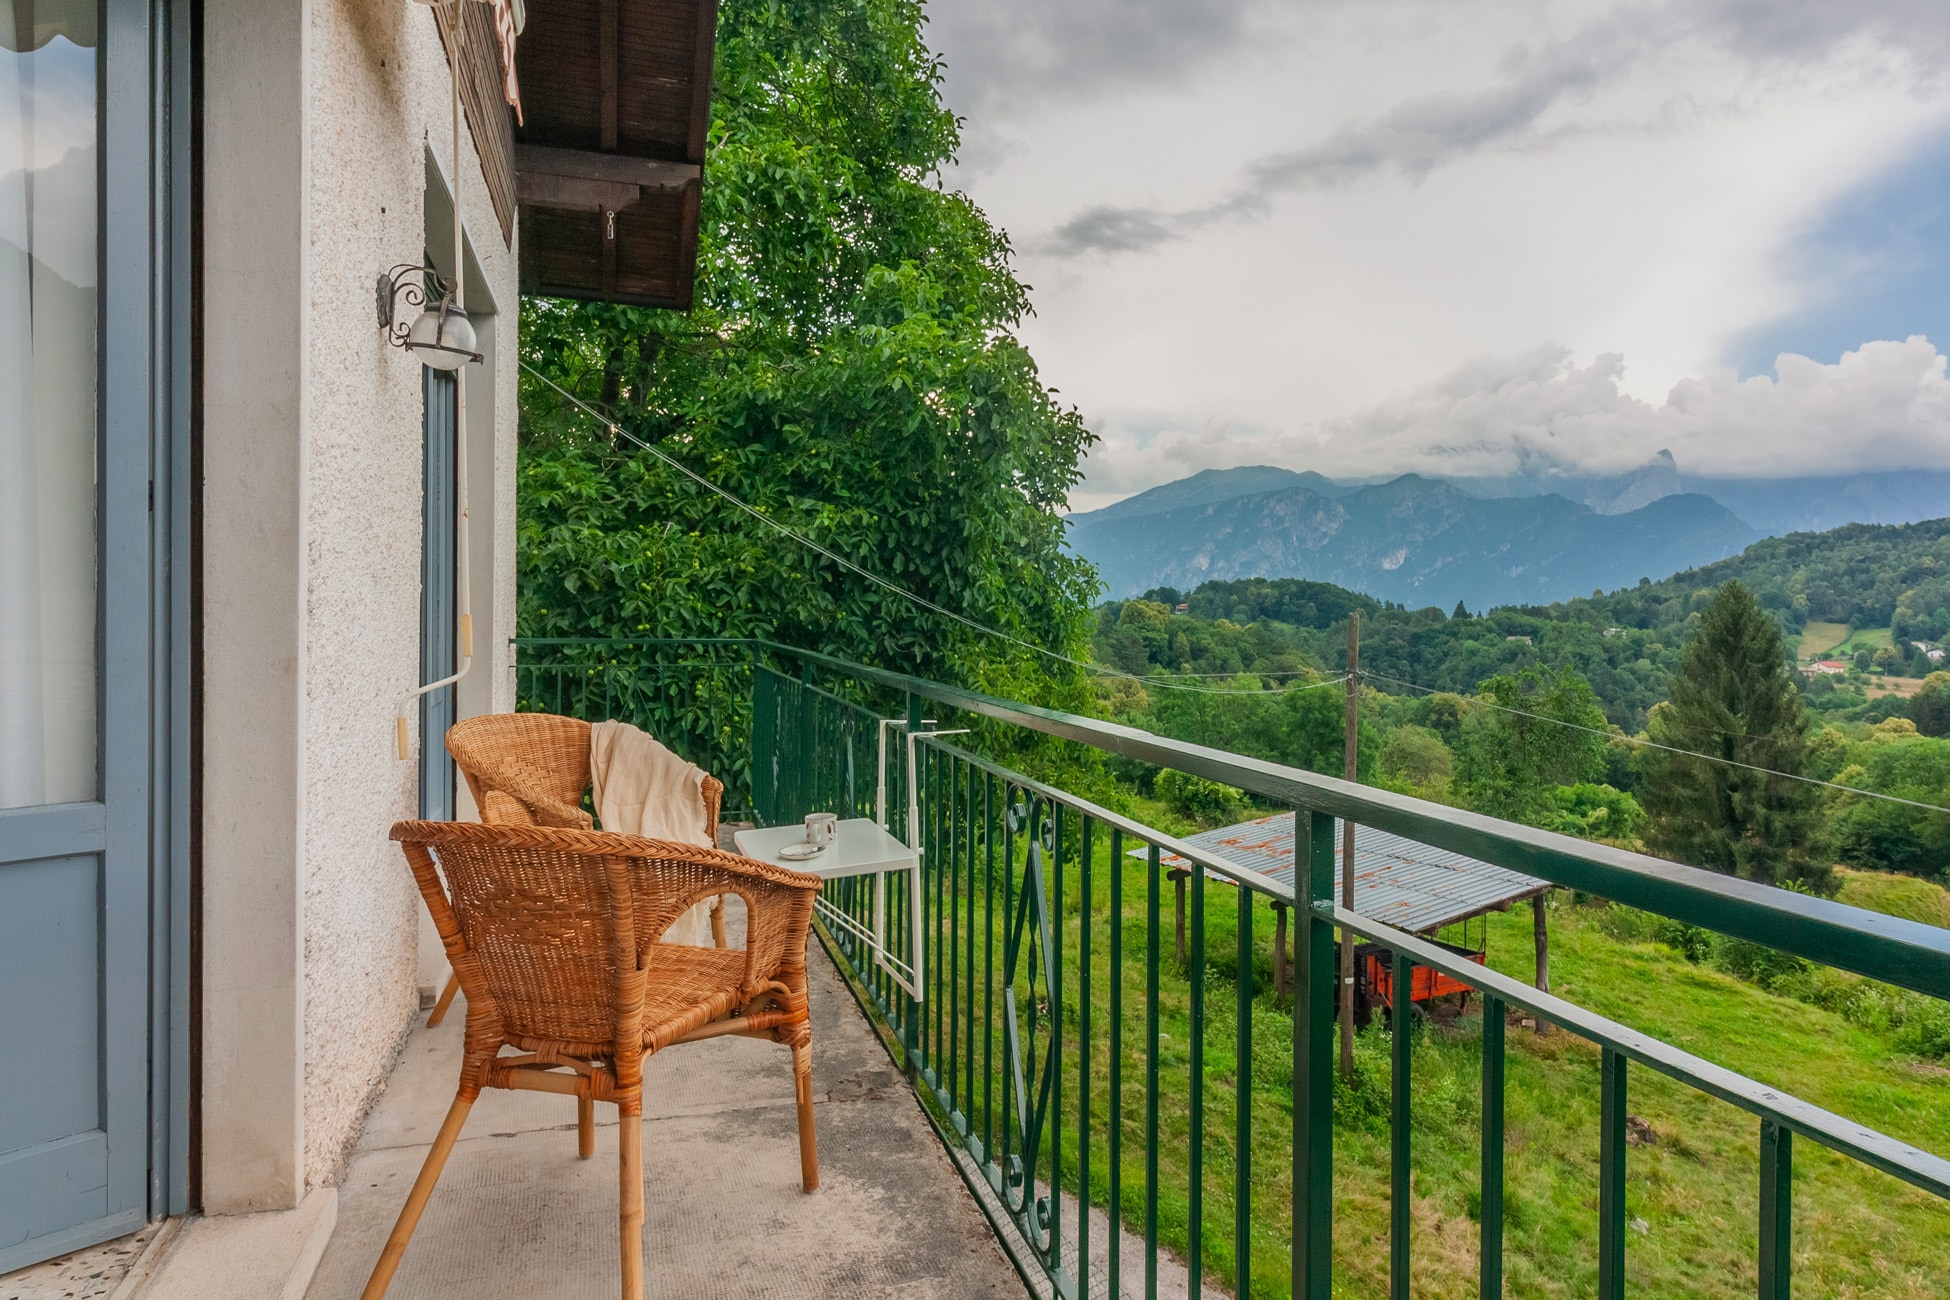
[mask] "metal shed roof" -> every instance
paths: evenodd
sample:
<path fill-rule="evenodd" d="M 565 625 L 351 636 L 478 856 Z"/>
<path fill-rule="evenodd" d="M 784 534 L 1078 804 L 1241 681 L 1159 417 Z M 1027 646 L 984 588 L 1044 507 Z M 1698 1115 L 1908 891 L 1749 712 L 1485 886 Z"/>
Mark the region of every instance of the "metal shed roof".
<path fill-rule="evenodd" d="M 1364 826 L 1355 832 L 1355 912 L 1414 934 L 1426 934 L 1463 919 L 1536 894 L 1549 887 L 1548 882 L 1481 861 Z M 1294 813 L 1287 812 L 1186 837 L 1186 842 L 1286 884 L 1293 881 Z M 1336 822 L 1336 897 L 1340 887 L 1340 836 L 1345 823 Z M 1191 864 L 1172 853 L 1160 857 L 1167 866 L 1186 868 Z M 1209 871 L 1211 879 L 1225 878 Z"/>

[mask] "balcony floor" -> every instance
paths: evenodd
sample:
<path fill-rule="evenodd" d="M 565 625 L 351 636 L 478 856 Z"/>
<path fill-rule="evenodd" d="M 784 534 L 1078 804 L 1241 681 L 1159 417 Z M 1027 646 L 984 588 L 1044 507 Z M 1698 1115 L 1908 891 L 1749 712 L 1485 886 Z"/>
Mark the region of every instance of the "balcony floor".
<path fill-rule="evenodd" d="M 817 942 L 811 950 L 816 1112 L 822 1183 L 811 1196 L 800 1191 L 791 1070 L 784 1046 L 726 1037 L 671 1049 L 646 1064 L 644 1155 L 646 1177 L 645 1292 L 647 1297 L 1021 1297 L 1026 1293 L 929 1124 Z M 615 1297 L 617 1287 L 615 1109 L 598 1105 L 596 1158 L 577 1160 L 572 1098 L 489 1089 L 475 1105 L 388 1295 L 398 1300 L 432 1297 Z M 416 1028 L 351 1157 L 340 1191 L 337 1227 L 309 1290 L 307 1300 L 347 1300 L 358 1295 L 454 1094 L 464 1015 L 459 1001 L 441 1028 Z"/>

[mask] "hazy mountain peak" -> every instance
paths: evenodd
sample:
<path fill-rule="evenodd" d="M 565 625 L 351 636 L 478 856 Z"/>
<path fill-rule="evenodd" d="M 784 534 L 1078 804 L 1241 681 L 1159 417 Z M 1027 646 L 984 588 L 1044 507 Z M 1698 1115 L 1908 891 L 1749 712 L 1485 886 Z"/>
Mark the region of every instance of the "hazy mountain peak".
<path fill-rule="evenodd" d="M 1312 471 L 1294 471 L 1277 467 L 1260 465 L 1208 470 L 1142 492 L 1099 510 L 1069 516 L 1074 521 L 1130 518 L 1289 488 L 1303 488 L 1333 498 L 1353 490 Z"/>

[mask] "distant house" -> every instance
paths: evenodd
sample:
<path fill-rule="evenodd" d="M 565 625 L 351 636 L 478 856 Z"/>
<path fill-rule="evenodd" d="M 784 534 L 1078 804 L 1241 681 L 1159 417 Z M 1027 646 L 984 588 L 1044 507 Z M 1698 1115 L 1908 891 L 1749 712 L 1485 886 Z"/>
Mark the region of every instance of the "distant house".
<path fill-rule="evenodd" d="M 1189 609 L 1189 603 L 1180 603 L 1175 606 L 1175 612 L 1181 614 L 1187 613 Z"/>
<path fill-rule="evenodd" d="M 1527 635 L 1509 635 L 1505 638 L 1507 642 L 1520 642 L 1526 645 L 1532 645 L 1533 641 L 1532 637 Z"/>
<path fill-rule="evenodd" d="M 1945 657 L 1945 651 L 1941 648 L 1931 648 L 1926 650 L 1926 658 L 1932 662 L 1941 662 Z"/>
<path fill-rule="evenodd" d="M 1609 639 L 1621 633 L 1624 629 L 1614 626 L 1603 630 L 1602 635 L 1604 638 Z"/>
<path fill-rule="evenodd" d="M 1834 659 L 1825 659 L 1805 667 L 1804 672 L 1809 675 L 1844 675 L 1848 670 L 1849 665 L 1843 661 Z"/>

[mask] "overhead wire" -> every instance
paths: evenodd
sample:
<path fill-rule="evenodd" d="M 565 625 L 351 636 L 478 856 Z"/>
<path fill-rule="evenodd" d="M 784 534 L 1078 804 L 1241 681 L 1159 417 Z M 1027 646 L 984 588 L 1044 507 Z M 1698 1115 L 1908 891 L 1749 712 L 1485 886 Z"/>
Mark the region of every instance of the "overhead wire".
<path fill-rule="evenodd" d="M 1716 763 L 1838 791 L 1849 795 L 1903 805 L 1937 813 L 1950 814 L 1950 808 L 1894 795 L 1847 786 L 1831 781 L 1783 771 L 1724 757 L 1667 745 L 1620 731 L 1601 729 L 1499 704 L 1489 700 L 1447 692 L 1362 668 L 1358 674 L 1429 694 L 1456 694 L 1469 704 L 1527 718 L 1625 743 Z"/>
<path fill-rule="evenodd" d="M 612 436 L 623 437 L 676 471 L 762 523 L 812 551 L 913 604 L 987 635 L 1087 672 L 1127 679 L 1162 688 L 1214 695 L 1261 694 L 1256 690 L 1219 688 L 1141 678 L 1106 666 L 1079 660 L 986 625 L 917 594 L 865 568 L 767 514 L 682 463 L 622 426 L 616 418 L 597 409 L 523 359 L 520 367 L 607 428 Z"/>

